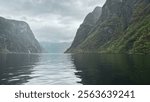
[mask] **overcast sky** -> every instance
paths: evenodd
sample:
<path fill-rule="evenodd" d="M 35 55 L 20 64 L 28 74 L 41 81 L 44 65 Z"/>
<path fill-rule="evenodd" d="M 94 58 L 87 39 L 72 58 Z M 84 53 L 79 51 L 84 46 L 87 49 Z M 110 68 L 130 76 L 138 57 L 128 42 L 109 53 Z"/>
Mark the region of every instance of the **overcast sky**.
<path fill-rule="evenodd" d="M 68 42 L 72 41 L 75 35 L 77 29 L 82 22 L 86 15 L 90 12 L 97 6 L 101 6 L 104 4 L 105 0 L 0 0 L 0 16 L 11 19 L 22 20 L 27 22 L 30 26 L 35 35 L 36 38 L 40 41 L 59 42 Z"/>

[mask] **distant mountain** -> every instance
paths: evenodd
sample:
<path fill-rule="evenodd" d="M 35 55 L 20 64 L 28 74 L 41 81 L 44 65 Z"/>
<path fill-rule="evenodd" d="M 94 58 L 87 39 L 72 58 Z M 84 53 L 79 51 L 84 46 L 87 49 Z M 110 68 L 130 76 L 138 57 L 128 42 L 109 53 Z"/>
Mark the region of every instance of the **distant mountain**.
<path fill-rule="evenodd" d="M 66 52 L 71 52 L 75 50 L 77 48 L 78 48 L 79 45 L 88 37 L 90 32 L 94 27 L 99 18 L 101 14 L 101 7 L 97 7 L 92 11 L 94 12 L 89 13 L 85 18 L 85 19 L 81 25 L 80 26 L 77 32 L 74 40 L 71 46 Z"/>
<path fill-rule="evenodd" d="M 11 52 L 28 53 L 37 53 L 41 52 L 41 48 L 39 42 L 35 39 L 34 35 L 29 26 L 26 22 L 21 21 L 11 20 L 0 17 L 0 52 Z"/>
<path fill-rule="evenodd" d="M 69 46 L 72 44 L 69 42 L 63 42 L 61 43 L 57 42 L 59 43 L 55 42 L 57 43 L 51 42 L 40 42 L 41 46 L 43 47 L 43 51 L 41 52 L 48 53 L 63 53 L 68 47 Z"/>
<path fill-rule="evenodd" d="M 102 8 L 102 13 L 95 25 L 90 28 L 88 29 L 90 29 L 86 34 L 87 36 L 85 37 L 85 33 L 81 33 L 79 36 L 78 32 L 75 39 L 82 39 L 81 40 L 79 44 L 77 44 L 77 40 L 74 40 L 73 45 L 75 44 L 76 42 L 77 46 L 71 46 L 67 52 L 71 52 L 75 53 L 80 52 L 88 52 L 109 53 L 137 53 L 150 54 L 150 0 L 107 0 L 103 7 Z"/>

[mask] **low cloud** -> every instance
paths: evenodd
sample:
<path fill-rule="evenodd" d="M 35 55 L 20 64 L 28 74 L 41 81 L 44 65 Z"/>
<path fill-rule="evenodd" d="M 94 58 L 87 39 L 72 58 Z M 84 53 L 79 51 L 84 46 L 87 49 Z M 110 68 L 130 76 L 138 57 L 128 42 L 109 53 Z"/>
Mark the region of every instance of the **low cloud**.
<path fill-rule="evenodd" d="M 34 33 L 36 37 L 39 41 L 59 42 L 63 42 L 63 41 L 67 42 L 72 41 L 75 35 L 77 29 L 82 22 L 85 16 L 90 12 L 97 6 L 101 6 L 104 4 L 105 0 L 2 0 L 0 2 L 0 12 L 1 12 L 0 16 L 11 19 L 22 20 L 27 22 L 30 26 Z"/>

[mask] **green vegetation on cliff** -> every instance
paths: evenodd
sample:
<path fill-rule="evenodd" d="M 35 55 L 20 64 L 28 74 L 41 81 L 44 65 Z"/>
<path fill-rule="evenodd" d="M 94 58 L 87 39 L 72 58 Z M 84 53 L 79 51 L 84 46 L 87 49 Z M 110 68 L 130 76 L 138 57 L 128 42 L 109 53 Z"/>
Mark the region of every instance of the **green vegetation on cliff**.
<path fill-rule="evenodd" d="M 81 52 L 89 52 L 108 53 L 135 53 L 150 54 L 150 1 L 148 0 L 107 0 L 105 4 L 102 9 L 102 13 L 99 19 L 95 25 L 89 33 L 85 40 L 75 48 L 71 46 L 70 50 L 66 51 L 76 53 Z"/>

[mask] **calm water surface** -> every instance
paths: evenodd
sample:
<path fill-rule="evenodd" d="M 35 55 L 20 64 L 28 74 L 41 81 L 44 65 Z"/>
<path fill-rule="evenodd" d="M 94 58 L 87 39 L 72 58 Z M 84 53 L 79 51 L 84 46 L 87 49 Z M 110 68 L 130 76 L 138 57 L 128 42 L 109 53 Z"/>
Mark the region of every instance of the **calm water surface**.
<path fill-rule="evenodd" d="M 150 85 L 150 56 L 148 55 L 133 55 L 111 54 L 0 54 L 0 84 L 3 85 L 75 85 L 79 84 L 90 85 L 142 85 Z"/>

